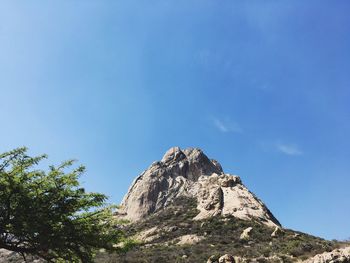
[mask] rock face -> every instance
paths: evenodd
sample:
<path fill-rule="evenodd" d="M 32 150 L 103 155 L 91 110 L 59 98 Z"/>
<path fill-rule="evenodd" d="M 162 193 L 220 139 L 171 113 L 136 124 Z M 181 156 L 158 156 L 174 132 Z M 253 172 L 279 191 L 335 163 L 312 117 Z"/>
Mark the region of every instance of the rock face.
<path fill-rule="evenodd" d="M 242 184 L 241 179 L 237 176 L 224 173 L 222 167 L 217 161 L 209 159 L 200 149 L 192 148 L 182 150 L 178 147 L 174 147 L 167 151 L 161 161 L 155 162 L 139 176 L 136 178 L 122 202 L 119 214 L 132 221 L 137 221 L 164 208 L 177 198 L 181 196 L 196 197 L 198 201 L 198 209 L 200 212 L 194 219 L 202 219 L 218 215 L 232 215 L 238 218 L 247 220 L 254 219 L 271 226 L 276 226 L 280 225 L 278 221 L 261 201 Z"/>
<path fill-rule="evenodd" d="M 338 249 L 334 250 L 330 252 L 326 252 L 321 254 L 319 254 L 311 258 L 304 261 L 302 262 L 307 263 L 350 263 L 350 247 L 344 247 L 346 248 Z"/>

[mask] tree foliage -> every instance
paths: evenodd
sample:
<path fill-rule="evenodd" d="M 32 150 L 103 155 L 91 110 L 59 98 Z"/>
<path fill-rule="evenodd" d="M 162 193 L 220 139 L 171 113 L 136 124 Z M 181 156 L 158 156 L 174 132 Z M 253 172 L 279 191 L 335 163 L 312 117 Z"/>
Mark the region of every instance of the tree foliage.
<path fill-rule="evenodd" d="M 24 256 L 29 254 L 38 256 L 50 262 L 92 262 L 94 254 L 98 249 L 114 250 L 114 244 L 122 238 L 122 233 L 116 229 L 112 214 L 113 207 L 106 205 L 106 196 L 98 193 L 87 193 L 79 184 L 78 178 L 86 169 L 82 166 L 72 169 L 73 160 L 67 161 L 58 166 L 50 166 L 47 172 L 36 168 L 38 163 L 47 157 L 44 155 L 33 157 L 27 156 L 27 148 L 19 148 L 12 151 L 0 154 L 0 247 L 20 253 Z"/>

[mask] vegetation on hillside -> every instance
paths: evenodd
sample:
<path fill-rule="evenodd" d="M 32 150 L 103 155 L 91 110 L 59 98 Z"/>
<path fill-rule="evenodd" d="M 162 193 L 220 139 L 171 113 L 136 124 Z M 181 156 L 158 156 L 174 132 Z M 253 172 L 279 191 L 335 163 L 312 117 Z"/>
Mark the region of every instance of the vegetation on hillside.
<path fill-rule="evenodd" d="M 127 226 L 126 232 L 131 236 L 136 236 L 144 231 L 148 229 L 157 228 L 157 233 L 152 233 L 153 237 L 142 244 L 121 255 L 113 254 L 115 255 L 102 254 L 98 255 L 97 262 L 151 263 L 158 262 L 206 262 L 209 257 L 214 255 L 218 256 L 226 253 L 247 258 L 258 258 L 262 256 L 267 257 L 276 255 L 283 259 L 284 262 L 291 262 L 295 259 L 304 259 L 319 253 L 331 250 L 339 246 L 339 243 L 326 240 L 291 230 L 284 230 L 284 233 L 276 237 L 270 237 L 274 229 L 253 221 L 247 221 L 238 219 L 232 216 L 224 217 L 215 217 L 205 220 L 197 221 L 191 220 L 198 212 L 196 208 L 196 200 L 188 198 L 179 198 L 171 207 L 151 216 L 145 221 Z M 177 245 L 180 237 L 189 234 L 193 234 L 204 237 L 200 242 L 188 245 Z M 243 230 L 249 227 L 253 227 L 249 240 L 241 240 L 240 236 Z M 265 259 L 261 258 L 262 263 Z"/>

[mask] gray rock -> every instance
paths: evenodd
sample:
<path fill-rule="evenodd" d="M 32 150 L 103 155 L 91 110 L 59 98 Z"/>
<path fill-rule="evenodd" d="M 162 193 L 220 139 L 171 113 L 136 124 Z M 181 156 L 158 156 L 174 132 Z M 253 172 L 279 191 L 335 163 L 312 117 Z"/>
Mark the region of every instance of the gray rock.
<path fill-rule="evenodd" d="M 19 254 L 15 252 L 4 249 L 0 249 L 0 263 L 16 262 L 19 263 L 25 263 L 22 256 Z M 47 261 L 45 261 L 36 257 L 30 255 L 26 255 L 27 262 L 36 263 L 43 263 Z"/>
<path fill-rule="evenodd" d="M 252 227 L 247 227 L 249 228 L 244 229 L 240 236 L 240 239 L 243 240 L 249 240 L 250 238 L 250 234 L 253 229 Z"/>
<path fill-rule="evenodd" d="M 272 232 L 271 237 L 279 237 L 283 235 L 284 233 L 284 231 L 281 227 L 277 226 L 276 226 L 274 231 Z"/>
<path fill-rule="evenodd" d="M 330 252 L 326 252 L 321 254 L 319 254 L 311 258 L 304 261 L 302 262 L 307 263 L 350 263 L 350 247 L 344 247 L 346 248 L 337 249 Z"/>
<path fill-rule="evenodd" d="M 161 161 L 155 162 L 139 176 L 135 180 L 129 189 L 122 202 L 121 208 L 118 212 L 120 216 L 133 221 L 141 220 L 147 216 L 166 207 L 179 197 L 195 197 L 198 202 L 198 209 L 200 212 L 194 219 L 202 219 L 218 215 L 232 215 L 239 218 L 249 220 L 253 218 L 258 220 L 263 223 L 272 226 L 276 226 L 280 224 L 277 220 L 262 202 L 243 185 L 240 178 L 237 176 L 224 173 L 221 166 L 217 161 L 209 159 L 200 149 L 194 148 L 190 148 L 182 150 L 178 147 L 173 147 L 166 152 Z"/>

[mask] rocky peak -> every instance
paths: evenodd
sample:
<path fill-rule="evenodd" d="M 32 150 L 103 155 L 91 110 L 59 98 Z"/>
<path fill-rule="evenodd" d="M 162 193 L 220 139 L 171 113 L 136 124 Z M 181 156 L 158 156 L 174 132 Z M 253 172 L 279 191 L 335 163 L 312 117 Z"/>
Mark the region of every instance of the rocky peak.
<path fill-rule="evenodd" d="M 185 154 L 183 153 L 179 147 L 172 147 L 165 153 L 161 161 L 163 164 L 168 165 L 177 162 L 182 161 L 182 160 L 187 158 Z"/>
<path fill-rule="evenodd" d="M 217 161 L 209 159 L 199 148 L 190 148 L 182 150 L 178 147 L 173 147 L 166 152 L 161 161 L 155 162 L 139 176 L 136 178 L 122 202 L 122 207 L 120 211 L 127 219 L 134 221 L 140 220 L 148 215 L 163 209 L 173 202 L 177 198 L 182 196 L 197 197 L 199 214 L 194 219 L 201 219 L 212 216 L 230 214 L 242 219 L 255 219 L 265 224 L 273 226 L 279 225 L 279 223 L 263 203 L 242 184 L 241 179 L 237 176 L 224 173 L 222 167 Z"/>
<path fill-rule="evenodd" d="M 203 152 L 203 151 L 197 148 L 189 148 L 182 151 L 179 147 L 171 147 L 165 154 L 160 162 L 167 170 L 168 174 L 173 175 L 180 175 L 189 180 L 193 181 L 197 181 L 201 175 L 210 175 L 214 173 L 219 174 L 223 173 L 221 166 L 218 162 L 214 160 L 210 160 Z"/>

